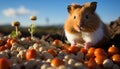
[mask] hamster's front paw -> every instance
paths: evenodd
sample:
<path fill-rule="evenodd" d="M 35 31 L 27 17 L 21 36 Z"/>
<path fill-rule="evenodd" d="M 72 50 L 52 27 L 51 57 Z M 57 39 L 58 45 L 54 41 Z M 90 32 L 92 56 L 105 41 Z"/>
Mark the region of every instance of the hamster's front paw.
<path fill-rule="evenodd" d="M 90 42 L 86 42 L 84 46 L 85 49 L 87 49 L 92 46 L 94 45 L 94 44 Z"/>

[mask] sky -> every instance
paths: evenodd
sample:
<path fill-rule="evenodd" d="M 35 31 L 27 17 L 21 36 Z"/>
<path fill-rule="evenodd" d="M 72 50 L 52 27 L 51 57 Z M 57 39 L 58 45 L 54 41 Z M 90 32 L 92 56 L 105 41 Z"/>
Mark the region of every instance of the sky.
<path fill-rule="evenodd" d="M 67 8 L 67 6 L 73 3 L 77 3 L 82 5 L 83 4 L 87 2 L 91 2 L 96 1 L 97 3 L 97 7 L 96 12 L 100 17 L 102 21 L 106 23 L 110 23 L 112 21 L 116 20 L 120 15 L 120 0 L 0 0 L 0 25 L 12 24 L 10 23 L 13 21 L 19 21 L 21 24 L 21 26 L 29 26 L 31 24 L 31 20 L 28 18 L 33 15 L 36 16 L 37 16 L 37 21 L 36 19 L 35 24 L 40 26 L 49 25 L 55 25 L 64 24 L 65 21 L 68 15 Z"/>

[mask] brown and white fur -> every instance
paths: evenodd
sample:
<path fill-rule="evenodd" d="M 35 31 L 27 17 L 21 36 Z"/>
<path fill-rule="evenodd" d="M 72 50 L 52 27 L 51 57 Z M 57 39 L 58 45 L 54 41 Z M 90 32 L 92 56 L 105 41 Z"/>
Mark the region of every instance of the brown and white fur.
<path fill-rule="evenodd" d="M 106 43 L 109 39 L 109 33 L 106 26 L 105 25 L 100 19 L 98 15 L 95 12 L 97 4 L 96 2 L 92 2 L 90 3 L 85 3 L 84 5 L 74 4 L 69 5 L 68 8 L 67 7 L 69 13 L 68 18 L 67 18 L 65 23 L 64 26 L 65 36 L 66 34 L 67 39 L 71 44 L 72 45 L 76 45 L 78 43 L 83 44 L 85 48 L 89 48 L 91 46 L 101 46 L 101 45 Z"/>

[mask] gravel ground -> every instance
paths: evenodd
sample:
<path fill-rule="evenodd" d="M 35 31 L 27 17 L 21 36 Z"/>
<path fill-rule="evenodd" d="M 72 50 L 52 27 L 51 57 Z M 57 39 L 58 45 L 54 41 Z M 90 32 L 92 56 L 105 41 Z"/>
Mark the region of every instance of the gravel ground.
<path fill-rule="evenodd" d="M 1 47 L 3 46 L 7 48 L 3 49 L 0 48 L 0 58 L 7 58 L 10 63 L 10 69 L 102 69 L 107 67 L 107 65 L 109 69 L 112 65 L 112 68 L 110 69 L 120 69 L 120 67 L 119 63 L 115 63 L 111 58 L 113 56 L 110 56 L 105 59 L 106 61 L 102 62 L 102 65 L 96 64 L 98 62 L 90 62 L 93 63 L 94 67 L 90 68 L 88 64 L 91 57 L 86 57 L 86 53 L 79 51 L 83 48 L 77 47 L 79 49 L 74 48 L 73 50 L 70 49 L 69 51 L 69 44 L 65 43 L 65 38 L 62 36 L 58 34 L 48 34 L 50 35 L 45 35 L 40 38 L 34 37 L 33 38 L 29 37 L 23 37 L 16 39 L 10 38 L 7 36 L 1 36 L 0 38 L 3 42 L 0 43 Z M 120 35 L 116 35 L 113 39 L 112 38 L 109 44 L 110 46 L 114 44 L 116 46 L 120 46 L 120 40 L 117 39 L 120 38 Z M 28 50 L 30 50 L 33 49 L 36 51 L 36 56 L 33 58 L 29 60 L 26 58 L 26 54 Z M 53 50 L 52 53 L 47 51 L 51 49 Z M 7 43 L 11 44 L 8 46 L 6 46 Z M 110 64 L 106 64 L 109 62 L 107 61 L 110 60 Z M 58 59 L 54 61 L 53 59 L 57 59 L 56 58 Z M 11 39 L 11 41 L 7 41 L 10 39 Z M 56 42 L 54 41 L 57 40 Z M 107 58 L 108 60 L 106 60 Z M 34 57 L 34 54 L 33 55 Z"/>

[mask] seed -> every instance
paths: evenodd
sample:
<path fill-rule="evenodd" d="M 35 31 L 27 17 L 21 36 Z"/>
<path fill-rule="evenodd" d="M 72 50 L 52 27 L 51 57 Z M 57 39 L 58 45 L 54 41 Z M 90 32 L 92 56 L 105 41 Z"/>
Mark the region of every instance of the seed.
<path fill-rule="evenodd" d="M 37 20 L 37 17 L 35 16 L 30 16 L 30 20 Z"/>
<path fill-rule="evenodd" d="M 12 24 L 13 28 L 15 26 L 20 26 L 20 22 L 18 21 L 13 21 Z"/>

